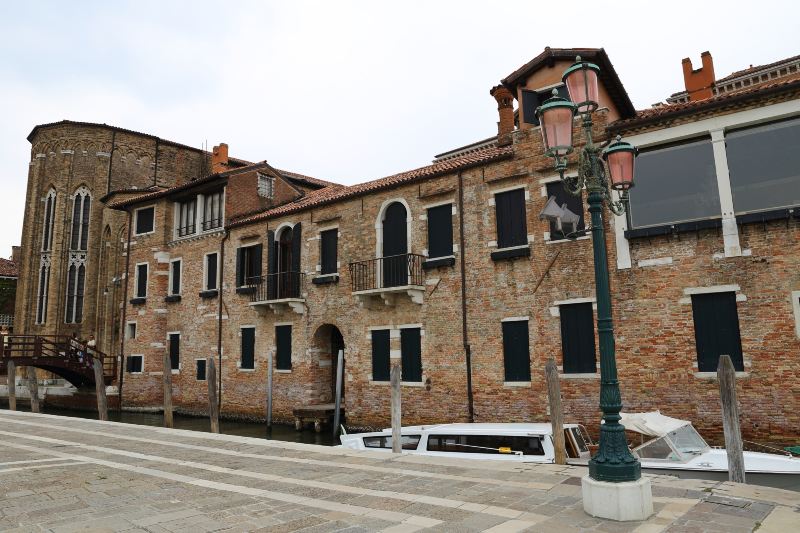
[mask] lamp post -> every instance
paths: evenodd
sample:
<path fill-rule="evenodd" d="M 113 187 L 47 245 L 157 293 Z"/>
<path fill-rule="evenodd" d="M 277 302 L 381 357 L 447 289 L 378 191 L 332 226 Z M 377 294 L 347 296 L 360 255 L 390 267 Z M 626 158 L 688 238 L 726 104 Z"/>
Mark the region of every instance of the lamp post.
<path fill-rule="evenodd" d="M 592 137 L 592 113 L 598 108 L 598 66 L 584 61 L 578 56 L 575 63 L 565 71 L 562 79 L 567 87 L 571 101 L 558 97 L 555 89 L 552 97 L 537 109 L 546 155 L 553 157 L 564 187 L 571 195 L 580 196 L 583 188 L 587 189 L 593 244 L 601 370 L 600 407 L 604 418 L 600 428 L 599 449 L 589 462 L 589 477 L 598 482 L 614 483 L 635 482 L 641 478 L 640 463 L 628 448 L 624 427 L 619 423 L 622 404 L 617 374 L 605 236 L 603 221 L 604 204 L 614 215 L 621 215 L 626 211 L 628 203 L 628 189 L 633 186 L 635 148 L 618 137 L 607 146 L 595 144 Z M 568 155 L 573 152 L 572 126 L 575 115 L 580 115 L 585 142 L 580 151 L 577 176 L 571 177 L 565 176 Z M 612 189 L 619 192 L 619 200 L 613 200 Z M 624 518 L 608 516 L 619 520 Z"/>

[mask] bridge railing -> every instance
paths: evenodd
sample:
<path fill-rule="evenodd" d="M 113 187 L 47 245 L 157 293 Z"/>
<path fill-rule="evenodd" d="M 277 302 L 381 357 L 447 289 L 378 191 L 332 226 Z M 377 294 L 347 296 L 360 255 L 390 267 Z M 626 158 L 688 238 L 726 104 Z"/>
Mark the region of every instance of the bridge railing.
<path fill-rule="evenodd" d="M 88 374 L 93 371 L 93 359 L 98 358 L 103 366 L 103 373 L 106 381 L 113 380 L 117 374 L 117 359 L 87 345 L 75 338 L 67 336 L 26 335 L 0 335 L 0 358 L 52 358 L 61 359 L 75 369 L 83 369 Z"/>

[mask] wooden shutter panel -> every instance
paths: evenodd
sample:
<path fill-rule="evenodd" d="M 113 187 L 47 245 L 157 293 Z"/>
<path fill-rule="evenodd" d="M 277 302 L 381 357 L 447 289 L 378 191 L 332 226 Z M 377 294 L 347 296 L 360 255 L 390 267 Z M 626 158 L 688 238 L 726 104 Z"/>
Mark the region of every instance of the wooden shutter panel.
<path fill-rule="evenodd" d="M 564 373 L 596 373 L 596 358 L 594 332 L 594 317 L 591 303 L 582 303 L 560 306 L 561 334 Z"/>
<path fill-rule="evenodd" d="M 427 209 L 428 237 L 428 258 L 444 257 L 453 255 L 453 234 L 452 203 Z"/>
<path fill-rule="evenodd" d="M 206 289 L 209 290 L 217 289 L 217 253 L 206 255 Z"/>
<path fill-rule="evenodd" d="M 389 381 L 390 377 L 390 330 L 372 330 L 371 334 L 372 338 L 372 377 L 373 381 Z"/>
<path fill-rule="evenodd" d="M 321 274 L 335 274 L 338 270 L 337 262 L 338 260 L 338 229 L 332 229 L 321 232 L 321 244 L 320 248 L 321 254 Z"/>
<path fill-rule="evenodd" d="M 734 292 L 713 293 L 692 295 L 692 303 L 696 345 L 698 361 L 698 371 L 703 372 L 716 372 L 720 354 L 726 354 L 730 356 L 735 369 L 740 372 L 744 370 L 737 308 Z"/>
<path fill-rule="evenodd" d="M 206 360 L 202 359 L 198 359 L 196 362 L 196 379 L 200 381 L 206 381 Z"/>
<path fill-rule="evenodd" d="M 171 370 L 178 370 L 180 366 L 180 334 L 169 334 L 169 354 L 171 365 Z"/>
<path fill-rule="evenodd" d="M 294 227 L 292 231 L 292 242 L 291 265 L 291 272 L 300 272 L 301 264 L 302 236 L 302 226 L 299 221 Z"/>
<path fill-rule="evenodd" d="M 536 92 L 532 91 L 524 90 L 522 92 L 522 105 L 523 119 L 525 123 L 533 125 L 539 125 L 539 120 L 535 112 L 537 107 L 540 105 L 539 98 Z"/>
<path fill-rule="evenodd" d="M 255 283 L 262 273 L 262 256 L 263 244 L 258 244 L 251 247 L 250 256 L 250 271 L 249 273 L 250 279 L 245 281 L 248 283 Z"/>
<path fill-rule="evenodd" d="M 498 248 L 505 248 L 515 246 L 521 246 L 527 244 L 527 226 L 525 206 L 525 193 L 524 189 L 516 189 L 511 191 L 495 194 L 495 200 L 498 244 Z"/>
<path fill-rule="evenodd" d="M 276 326 L 275 330 L 276 334 L 276 368 L 282 370 L 290 370 L 292 366 L 291 360 L 292 344 L 292 325 L 284 325 L 282 326 Z"/>
<path fill-rule="evenodd" d="M 272 300 L 276 298 L 277 290 L 277 269 L 278 245 L 275 240 L 275 232 L 270 229 L 267 233 L 268 274 L 267 299 Z"/>
<path fill-rule="evenodd" d="M 510 321 L 502 323 L 505 380 L 510 382 L 519 381 L 530 381 L 530 361 L 528 331 L 528 321 Z"/>
<path fill-rule="evenodd" d="M 128 373 L 132 372 L 133 363 L 133 359 L 131 356 L 127 356 L 125 360 L 125 364 L 126 370 Z"/>
<path fill-rule="evenodd" d="M 409 382 L 422 382 L 421 345 L 420 328 L 404 328 L 400 330 L 401 336 L 401 360 L 402 380 Z"/>
<path fill-rule="evenodd" d="M 254 356 L 255 334 L 255 328 L 241 328 L 241 355 L 240 368 L 249 369 L 254 368 Z"/>
<path fill-rule="evenodd" d="M 172 274 L 170 294 L 175 295 L 180 294 L 181 278 L 180 280 L 181 272 L 181 261 L 174 261 L 171 263 L 172 267 Z"/>
<path fill-rule="evenodd" d="M 237 248 L 236 261 L 236 286 L 240 287 L 244 285 L 244 255 L 245 249 L 240 247 L 241 248 Z"/>

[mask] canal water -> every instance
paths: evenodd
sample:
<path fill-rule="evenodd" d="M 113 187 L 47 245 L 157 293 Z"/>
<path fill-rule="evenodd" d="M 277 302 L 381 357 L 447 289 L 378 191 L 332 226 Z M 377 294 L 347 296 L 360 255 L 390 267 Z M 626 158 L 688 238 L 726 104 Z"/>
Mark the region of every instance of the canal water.
<path fill-rule="evenodd" d="M 311 429 L 296 431 L 293 426 L 274 424 L 268 435 L 266 423 L 245 422 L 220 419 L 220 432 L 224 434 L 330 446 L 334 444 L 330 427 L 325 427 L 321 433 L 317 433 Z M 163 427 L 163 415 L 159 413 L 149 413 L 109 410 L 109 420 L 124 423 Z M 206 418 L 182 416 L 175 414 L 173 418 L 174 428 L 179 429 L 206 432 L 210 432 L 210 421 Z M 71 417 L 97 419 L 97 413 L 93 411 L 83 411 L 55 408 L 43 406 L 42 413 Z M 29 405 L 22 403 L 17 403 L 18 410 L 29 411 Z M 7 402 L 3 402 L 2 408 L 7 408 Z"/>

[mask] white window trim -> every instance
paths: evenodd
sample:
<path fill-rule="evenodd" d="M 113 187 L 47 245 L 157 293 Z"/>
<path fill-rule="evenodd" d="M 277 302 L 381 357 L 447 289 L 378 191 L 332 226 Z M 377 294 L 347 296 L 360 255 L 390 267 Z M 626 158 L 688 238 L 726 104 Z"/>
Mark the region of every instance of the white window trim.
<path fill-rule="evenodd" d="M 130 374 L 140 375 L 145 374 L 144 355 L 145 354 L 130 354 L 126 357 L 130 358 L 133 357 L 137 357 L 141 359 L 141 371 L 137 372 L 126 372 Z"/>
<path fill-rule="evenodd" d="M 792 291 L 791 295 L 792 299 L 792 305 L 794 313 L 795 319 L 795 329 L 797 337 L 800 338 L 800 291 Z"/>
<path fill-rule="evenodd" d="M 375 223 L 376 237 L 376 257 L 379 258 L 383 257 L 383 221 L 386 211 L 390 205 L 396 202 L 400 203 L 405 207 L 406 211 L 407 248 L 406 252 L 410 254 L 412 245 L 412 232 L 413 216 L 412 211 L 407 201 L 401 197 L 386 199 L 379 208 Z M 376 263 L 376 272 L 378 267 Z"/>
<path fill-rule="evenodd" d="M 210 290 L 219 290 L 220 282 L 220 273 L 219 256 L 219 252 L 215 251 L 204 254 L 203 259 L 203 290 L 207 291 Z M 216 260 L 217 264 L 216 269 L 216 280 L 215 278 L 216 286 L 214 289 L 209 289 L 207 284 L 208 256 L 215 254 L 217 258 Z"/>
<path fill-rule="evenodd" d="M 436 202 L 422 205 L 422 208 L 426 211 L 431 208 L 440 207 L 444 205 L 452 204 L 453 208 L 450 214 L 457 215 L 456 203 L 455 199 L 447 199 L 449 200 L 444 200 Z M 419 219 L 423 220 L 422 218 Z"/>
<path fill-rule="evenodd" d="M 166 334 L 166 339 L 165 348 L 169 357 L 170 337 L 172 335 L 178 335 L 179 339 L 179 346 L 183 345 L 182 340 L 182 336 L 180 331 L 168 331 Z M 171 369 L 171 374 L 175 375 L 179 374 L 182 367 L 182 363 L 180 355 L 180 347 L 179 350 L 179 365 L 178 369 Z"/>
<path fill-rule="evenodd" d="M 737 292 L 741 290 L 740 286 L 737 284 L 729 284 L 727 285 L 720 285 L 700 287 L 694 287 L 684 288 L 683 291 L 684 295 L 704 294 L 726 292 Z"/>
<path fill-rule="evenodd" d="M 135 264 L 134 289 L 134 298 L 147 298 L 149 290 L 149 262 L 141 262 Z M 139 266 L 146 265 L 146 274 L 145 293 L 143 296 L 138 294 L 139 278 Z"/>
<path fill-rule="evenodd" d="M 127 340 L 136 340 L 138 335 L 138 325 L 137 321 L 133 320 L 135 321 L 126 321 L 125 338 Z M 129 336 L 129 328 L 132 324 L 133 325 L 136 332 L 133 337 Z"/>
<path fill-rule="evenodd" d="M 530 316 L 517 316 L 513 317 L 509 317 L 501 319 L 501 323 L 504 322 L 513 322 L 530 321 Z"/>
<path fill-rule="evenodd" d="M 488 200 L 488 206 L 495 206 L 496 203 L 495 198 L 496 195 L 501 193 L 508 192 L 520 189 L 524 189 L 524 199 L 526 203 L 530 201 L 530 192 L 527 184 L 521 184 L 517 185 L 501 188 L 495 189 L 490 189 L 490 197 Z"/>
<path fill-rule="evenodd" d="M 154 234 L 156 230 L 156 208 L 155 203 L 151 205 L 145 206 L 134 209 L 133 224 L 133 236 L 142 236 L 147 235 Z M 151 231 L 142 233 L 137 233 L 136 229 L 138 225 L 138 217 L 139 211 L 147 210 L 148 209 L 153 209 L 153 227 Z"/>
<path fill-rule="evenodd" d="M 183 283 L 184 279 L 183 272 L 183 264 L 182 257 L 178 257 L 180 258 L 171 259 L 169 263 L 168 288 L 168 296 L 178 296 L 182 295 L 183 291 Z M 173 284 L 173 263 L 180 262 L 179 273 L 179 285 L 177 294 L 172 292 Z"/>
<path fill-rule="evenodd" d="M 593 312 L 597 310 L 597 305 L 595 297 L 585 297 L 583 298 L 576 298 L 557 301 L 554 301 L 549 308 L 550 314 L 553 317 L 560 317 L 560 307 L 566 305 L 571 305 L 585 303 L 591 303 Z"/>

